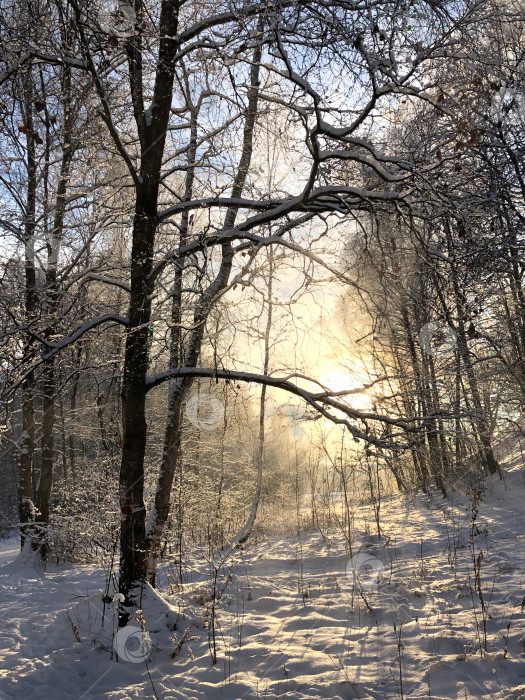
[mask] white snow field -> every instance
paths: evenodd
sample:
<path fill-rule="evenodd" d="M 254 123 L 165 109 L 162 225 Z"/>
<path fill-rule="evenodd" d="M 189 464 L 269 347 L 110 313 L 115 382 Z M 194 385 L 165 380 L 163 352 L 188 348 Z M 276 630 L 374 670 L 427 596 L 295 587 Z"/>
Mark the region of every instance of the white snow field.
<path fill-rule="evenodd" d="M 298 536 L 251 543 L 220 571 L 216 582 L 220 594 L 215 613 L 217 664 L 212 665 L 208 624 L 213 613 L 209 572 L 195 560 L 191 581 L 159 592 L 144 589 L 143 620 L 115 636 L 115 602 L 103 604 L 105 570 L 83 565 L 49 566 L 45 573 L 18 561 L 18 541 L 4 539 L 0 559 L 0 699 L 65 700 L 158 698 L 164 700 L 226 700 L 330 698 L 334 700 L 400 698 L 525 700 L 524 612 L 525 578 L 525 472 L 521 455 L 504 464 L 504 480 L 489 478 L 474 524 L 469 496 L 403 498 L 383 503 L 381 513 L 384 532 L 381 541 L 358 526 L 371 516 L 370 505 L 356 509 L 356 537 L 350 561 L 342 533 L 301 532 Z M 165 564 L 159 580 L 166 581 L 172 568 Z"/>

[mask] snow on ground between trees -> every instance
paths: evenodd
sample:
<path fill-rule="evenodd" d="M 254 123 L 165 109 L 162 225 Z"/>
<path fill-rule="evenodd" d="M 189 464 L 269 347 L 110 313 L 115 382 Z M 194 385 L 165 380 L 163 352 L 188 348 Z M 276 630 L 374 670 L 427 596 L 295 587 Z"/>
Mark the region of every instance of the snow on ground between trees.
<path fill-rule="evenodd" d="M 350 564 L 342 533 L 305 531 L 298 536 L 252 542 L 219 572 L 216 623 L 218 662 L 212 666 L 208 630 L 212 604 L 209 568 L 196 558 L 188 568 L 189 583 L 157 592 L 145 587 L 142 601 L 144 635 L 139 621 L 116 638 L 115 602 L 103 601 L 105 570 L 85 565 L 49 566 L 45 573 L 23 565 L 17 560 L 17 539 L 2 540 L 0 556 L 0 698 L 75 700 L 155 698 L 178 700 L 281 698 L 379 699 L 401 697 L 401 682 L 404 697 L 517 700 L 525 698 L 524 614 L 525 576 L 525 475 L 521 455 L 506 461 L 503 481 L 490 477 L 474 524 L 468 496 L 402 498 L 382 503 L 383 539 L 378 541 L 373 529 L 365 533 L 364 522 L 372 522 L 368 504 L 356 509 L 356 539 Z M 163 563 L 158 581 L 166 581 L 174 566 Z M 487 652 L 482 657 L 483 619 L 486 618 Z M 351 561 L 360 569 L 355 583 Z M 484 600 L 485 614 L 480 599 L 476 577 Z"/>

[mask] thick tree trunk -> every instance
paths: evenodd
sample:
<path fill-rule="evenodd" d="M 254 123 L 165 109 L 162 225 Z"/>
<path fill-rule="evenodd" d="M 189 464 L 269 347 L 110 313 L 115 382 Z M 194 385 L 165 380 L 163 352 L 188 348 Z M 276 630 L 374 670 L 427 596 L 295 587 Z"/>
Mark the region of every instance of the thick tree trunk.
<path fill-rule="evenodd" d="M 159 188 L 166 136 L 171 109 L 177 41 L 178 17 L 181 3 L 173 0 L 163 0 L 160 10 L 159 31 L 160 37 L 157 66 L 150 116 L 146 118 L 142 90 L 141 33 L 134 35 L 126 44 L 134 111 L 141 147 L 140 174 L 135 178 L 136 198 L 132 240 L 130 293 L 122 391 L 123 446 L 119 480 L 119 495 L 121 515 L 119 591 L 124 595 L 124 602 L 119 611 L 119 626 L 126 625 L 132 610 L 138 603 L 139 590 L 145 580 L 146 568 L 146 529 L 144 499 L 144 462 L 146 443 L 146 375 L 148 363 L 149 325 L 151 314 L 151 296 L 153 288 L 152 267 L 155 239 L 158 223 L 157 209 Z"/>
<path fill-rule="evenodd" d="M 121 548 L 119 590 L 125 597 L 125 605 L 134 606 L 136 601 L 135 587 L 145 578 L 145 517 L 143 493 L 144 487 L 144 460 L 146 445 L 146 375 L 148 363 L 148 326 L 151 310 L 151 284 L 148 280 L 152 269 L 153 245 L 157 223 L 156 210 L 156 196 L 153 202 L 154 212 L 148 211 L 148 193 L 138 191 L 137 196 L 137 206 L 133 236 L 130 304 L 129 309 L 129 322 L 126 341 L 122 393 L 123 442 L 119 484 L 119 494 L 121 514 L 121 529 L 120 544 Z M 123 613 L 120 618 L 120 623 L 125 624 L 129 616 Z"/>

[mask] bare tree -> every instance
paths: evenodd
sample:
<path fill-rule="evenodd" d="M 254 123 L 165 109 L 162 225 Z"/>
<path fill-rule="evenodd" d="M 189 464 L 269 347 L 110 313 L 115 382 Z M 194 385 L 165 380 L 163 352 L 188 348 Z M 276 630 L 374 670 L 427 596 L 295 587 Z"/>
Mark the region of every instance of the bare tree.
<path fill-rule="evenodd" d="M 30 41 L 8 56 L 3 79 L 7 80 L 32 58 L 60 68 L 64 75 L 86 75 L 94 91 L 88 104 L 95 105 L 109 137 L 102 144 L 126 166 L 126 176 L 114 186 L 129 188 L 134 202 L 128 280 L 110 281 L 129 293 L 127 315 L 103 314 L 74 327 L 58 342 L 47 341 L 44 362 L 50 373 L 52 357 L 106 323 L 120 323 L 126 331 L 122 386 L 123 439 L 119 491 L 121 519 L 120 588 L 125 598 L 119 621 L 126 625 L 146 577 L 153 581 L 159 543 L 167 517 L 178 450 L 182 404 L 193 379 L 200 376 L 276 387 L 303 399 L 318 412 L 346 426 L 355 437 L 377 445 L 394 444 L 413 429 L 414 419 L 356 410 L 338 396 L 301 376 L 277 377 L 220 367 L 198 367 L 209 336 L 208 321 L 213 306 L 247 275 L 262 247 L 277 246 L 344 280 L 346 272 L 320 251 L 319 241 L 339 231 L 334 225 L 350 215 L 407 208 L 414 194 L 415 158 L 413 149 L 397 151 L 385 138 L 386 117 L 405 100 L 441 107 L 431 79 L 431 68 L 454 50 L 457 32 L 473 24 L 482 10 L 480 3 L 451 13 L 445 7 L 416 2 L 425 36 L 402 21 L 406 9 L 385 3 L 339 1 L 329 6 L 316 2 L 243 3 L 210 8 L 205 4 L 163 0 L 159 3 L 134 2 L 125 24 L 102 21 L 103 7 L 82 0 L 58 1 L 52 7 L 58 26 L 71 26 L 75 40 L 58 46 L 51 32 L 37 52 Z M 167 381 L 171 381 L 163 455 L 154 505 L 147 530 L 144 491 L 148 392 Z M 265 135 L 265 123 L 260 117 L 267 108 L 278 109 L 283 123 L 282 139 L 289 143 L 286 177 L 270 191 L 259 185 L 268 178 L 253 159 L 254 148 Z M 165 369 L 148 378 L 155 322 L 169 318 L 172 326 Z M 368 424 L 381 426 L 377 436 Z"/>

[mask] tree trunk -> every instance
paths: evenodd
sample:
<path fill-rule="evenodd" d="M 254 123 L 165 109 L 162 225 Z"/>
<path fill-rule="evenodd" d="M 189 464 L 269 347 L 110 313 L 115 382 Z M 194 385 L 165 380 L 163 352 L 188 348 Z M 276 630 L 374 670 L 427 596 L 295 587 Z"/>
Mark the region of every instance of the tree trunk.
<path fill-rule="evenodd" d="M 121 516 L 119 591 L 124 595 L 124 601 L 119 610 L 119 626 L 126 626 L 133 608 L 137 606 L 146 571 L 146 529 L 144 499 L 144 461 L 146 445 L 146 374 L 148 365 L 149 325 L 151 314 L 151 297 L 154 283 L 151 273 L 158 220 L 157 211 L 160 179 L 171 106 L 177 45 L 176 41 L 180 3 L 173 0 L 163 0 L 160 10 L 159 31 L 160 37 L 157 64 L 150 117 L 146 119 L 142 90 L 142 77 L 141 36 L 139 32 L 127 42 L 126 48 L 128 56 L 134 111 L 141 147 L 140 172 L 135 179 L 136 200 L 132 237 L 130 292 L 122 390 L 123 446 L 119 479 L 119 496 Z"/>
<path fill-rule="evenodd" d="M 451 269 L 456 308 L 458 320 L 456 329 L 458 349 L 461 359 L 465 368 L 475 414 L 475 422 L 479 439 L 481 444 L 481 452 L 480 456 L 483 469 L 491 474 L 499 472 L 499 465 L 493 452 L 487 423 L 483 408 L 477 380 L 474 371 L 469 351 L 465 326 L 465 311 L 458 279 L 458 270 L 452 262 Z M 449 257 L 454 260 L 453 246 L 450 228 L 447 225 L 446 229 Z"/>
<path fill-rule="evenodd" d="M 47 260 L 45 309 L 49 318 L 45 336 L 50 339 L 54 332 L 59 309 L 58 264 L 66 210 L 66 198 L 70 174 L 71 163 L 76 147 L 73 133 L 74 117 L 71 103 L 72 99 L 71 68 L 67 65 L 62 68 L 61 79 L 61 98 L 64 115 L 64 124 L 62 138 L 62 155 L 54 208 L 52 230 L 48 236 L 46 223 L 48 210 L 47 189 L 48 168 L 45 169 L 44 182 L 46 195 L 44 220 L 48 256 Z M 41 524 L 40 541 L 40 552 L 43 562 L 47 559 L 48 548 L 47 537 L 47 528 L 49 523 L 50 501 L 53 482 L 56 378 L 56 359 L 54 355 L 43 361 L 42 380 L 43 393 L 42 412 L 41 467 L 37 490 L 37 505 Z"/>
<path fill-rule="evenodd" d="M 149 517 L 146 530 L 147 566 L 147 579 L 151 585 L 155 585 L 157 559 L 171 505 L 171 490 L 175 473 L 181 456 L 180 447 L 181 437 L 182 405 L 185 397 L 192 384 L 191 378 L 184 382 L 179 380 L 170 383 L 162 460 L 157 483 L 154 505 Z M 183 352 L 181 332 L 183 269 L 180 261 L 176 263 L 172 297 L 170 352 L 170 367 L 180 366 L 183 361 Z M 191 126 L 188 156 L 188 168 L 186 176 L 184 200 L 189 201 L 192 197 L 195 174 L 194 164 L 197 152 L 197 124 L 198 110 L 191 104 Z M 180 247 L 186 242 L 189 228 L 189 212 L 184 212 L 181 219 L 180 232 Z"/>
<path fill-rule="evenodd" d="M 168 518 L 171 501 L 171 490 L 179 456 L 181 416 L 183 402 L 192 383 L 190 378 L 175 380 L 170 388 L 163 456 L 156 491 L 154 508 L 148 521 L 147 555 L 147 571 L 148 581 L 154 586 L 158 552 Z M 231 273 L 233 254 L 231 244 L 227 243 L 222 246 L 222 258 L 221 265 L 216 277 L 201 296 L 195 310 L 194 319 L 195 328 L 192 333 L 184 357 L 184 366 L 195 367 L 200 355 L 206 318 L 216 295 L 226 287 Z M 243 191 L 253 151 L 253 139 L 257 110 L 259 86 L 260 63 L 262 50 L 259 44 L 254 50 L 246 116 L 244 130 L 242 152 L 232 191 L 232 198 L 239 198 Z M 233 227 L 237 213 L 236 207 L 231 207 L 226 214 L 224 224 L 225 229 Z"/>
<path fill-rule="evenodd" d="M 54 444 L 55 409 L 55 369 L 54 358 L 45 362 L 43 369 L 42 389 L 43 393 L 42 410 L 41 464 L 40 476 L 38 481 L 36 502 L 38 510 L 38 517 L 40 524 L 40 552 L 43 562 L 47 559 L 48 548 L 46 531 L 49 520 L 49 509 L 53 478 Z"/>
<path fill-rule="evenodd" d="M 68 441 L 71 479 L 73 487 L 76 481 L 76 442 L 77 420 L 77 399 L 80 376 L 79 371 L 76 371 L 73 377 L 73 381 L 70 398 L 70 413 Z M 75 361 L 77 370 L 80 368 L 82 352 L 82 345 L 80 341 L 76 346 Z"/>
<path fill-rule="evenodd" d="M 226 556 L 237 547 L 243 544 L 249 537 L 253 528 L 256 518 L 261 494 L 263 474 L 264 458 L 265 430 L 265 404 L 267 387 L 264 383 L 261 388 L 260 402 L 259 429 L 257 452 L 257 467 L 256 486 L 249 515 L 245 524 L 230 542 L 226 548 Z M 272 326 L 273 308 L 272 300 L 273 284 L 273 252 L 270 248 L 269 255 L 269 276 L 267 289 L 268 291 L 268 308 L 264 339 L 264 349 L 263 374 L 267 377 L 269 369 L 270 345 L 270 335 Z"/>
<path fill-rule="evenodd" d="M 123 445 L 119 482 L 119 493 L 121 516 L 121 527 L 120 544 L 121 548 L 119 590 L 125 597 L 124 604 L 129 607 L 135 606 L 137 594 L 134 590 L 145 577 L 145 516 L 143 495 L 144 483 L 144 460 L 146 445 L 146 418 L 145 413 L 146 391 L 146 375 L 148 363 L 148 324 L 150 320 L 152 284 L 149 280 L 152 267 L 153 245 L 157 223 L 156 210 L 156 196 L 153 204 L 154 212 L 148 211 L 148 193 L 141 187 L 138 192 L 133 237 L 129 323 L 127 330 L 122 391 Z M 125 626 L 130 614 L 121 610 L 120 624 Z"/>
<path fill-rule="evenodd" d="M 34 404 L 35 382 L 34 372 L 30 371 L 22 383 L 22 433 L 20 445 L 18 495 L 18 506 L 22 549 L 29 543 L 34 550 L 36 543 L 33 539 L 35 533 L 30 524 L 35 520 L 35 507 L 33 501 L 33 479 L 35 436 L 35 413 Z M 32 72 L 29 67 L 24 86 L 24 92 L 27 154 L 27 187 L 24 229 L 25 259 L 24 265 L 25 277 L 25 319 L 30 322 L 35 313 L 36 301 L 36 280 L 34 238 L 36 222 L 36 200 L 37 178 L 33 124 L 33 91 Z M 29 338 L 24 342 L 24 352 L 29 365 L 32 361 L 33 340 Z"/>

